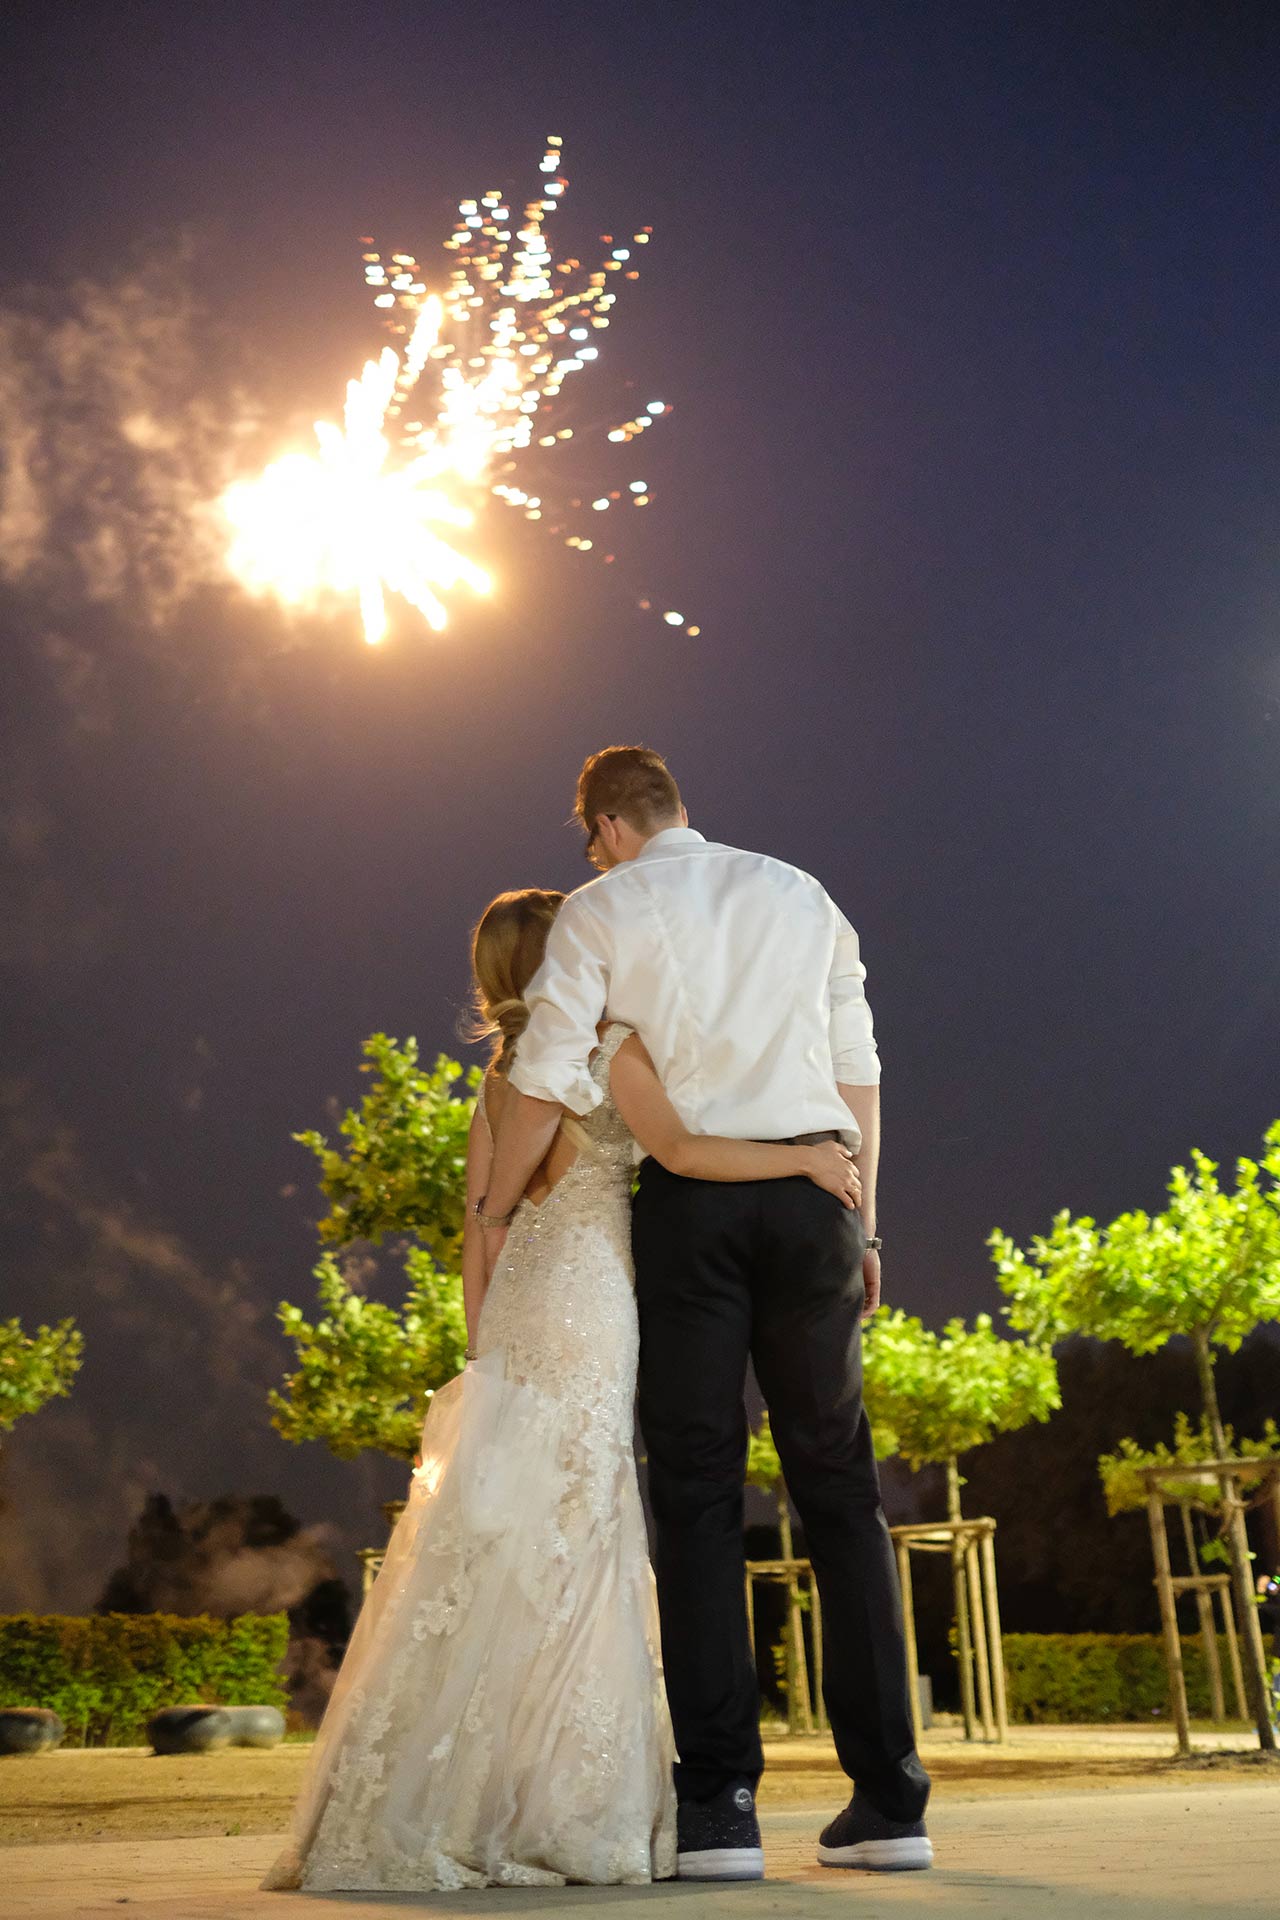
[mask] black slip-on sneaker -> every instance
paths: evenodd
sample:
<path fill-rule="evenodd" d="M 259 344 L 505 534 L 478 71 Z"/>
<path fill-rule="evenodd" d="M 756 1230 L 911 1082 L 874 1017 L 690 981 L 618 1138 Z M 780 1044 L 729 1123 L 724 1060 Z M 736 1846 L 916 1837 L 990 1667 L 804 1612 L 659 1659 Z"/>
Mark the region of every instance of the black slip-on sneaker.
<path fill-rule="evenodd" d="M 930 1868 L 933 1861 L 933 1849 L 923 1820 L 907 1823 L 893 1821 L 880 1814 L 857 1790 L 849 1804 L 822 1832 L 817 1852 L 818 1862 L 826 1866 L 881 1871 L 917 1870 Z"/>
<path fill-rule="evenodd" d="M 745 1780 L 731 1783 L 708 1801 L 682 1801 L 677 1810 L 677 1878 L 709 1880 L 761 1880 L 764 1875 L 763 1853 L 752 1788 Z"/>

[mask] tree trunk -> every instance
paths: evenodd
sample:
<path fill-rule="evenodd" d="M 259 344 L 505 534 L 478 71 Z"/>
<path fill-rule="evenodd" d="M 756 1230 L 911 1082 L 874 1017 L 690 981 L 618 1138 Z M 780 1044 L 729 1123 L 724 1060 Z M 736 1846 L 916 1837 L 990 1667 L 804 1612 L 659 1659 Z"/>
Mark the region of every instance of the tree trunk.
<path fill-rule="evenodd" d="M 1210 1691 L 1211 1718 L 1218 1723 L 1226 1718 L 1226 1711 L 1221 1664 L 1212 1607 L 1212 1596 L 1208 1590 L 1199 1590 L 1195 1595 Z M 1178 1502 L 1190 1575 L 1195 1576 L 1202 1572 L 1196 1547 L 1189 1505 L 1185 1502 Z"/>
<path fill-rule="evenodd" d="M 1261 1749 L 1276 1751 L 1276 1732 L 1272 1721 L 1266 1657 L 1253 1587 L 1252 1568 L 1244 1507 L 1234 1478 L 1224 1474 L 1220 1481 L 1225 1533 L 1228 1547 L 1246 1687 Z M 1227 1458 L 1227 1444 L 1217 1396 L 1213 1354 L 1206 1328 L 1197 1328 L 1192 1337 L 1204 1405 L 1219 1458 Z"/>
<path fill-rule="evenodd" d="M 974 1740 L 977 1736 L 972 1646 L 964 1556 L 958 1542 L 953 1542 L 951 1557 L 961 1703 L 966 1740 Z M 951 1455 L 946 1462 L 948 1520 L 953 1522 L 962 1519 L 960 1481 L 957 1458 Z"/>
<path fill-rule="evenodd" d="M 1217 1396 L 1214 1359 L 1206 1328 L 1198 1328 L 1192 1336 L 1204 1410 L 1209 1422 L 1217 1457 L 1226 1457 L 1227 1444 Z"/>
<path fill-rule="evenodd" d="M 813 1733 L 812 1709 L 799 1589 L 795 1576 L 789 1573 L 787 1581 L 787 1619 L 785 1636 L 789 1727 L 792 1732 Z M 782 1559 L 790 1561 L 795 1558 L 788 1496 L 784 1482 L 780 1479 L 775 1489 Z"/>

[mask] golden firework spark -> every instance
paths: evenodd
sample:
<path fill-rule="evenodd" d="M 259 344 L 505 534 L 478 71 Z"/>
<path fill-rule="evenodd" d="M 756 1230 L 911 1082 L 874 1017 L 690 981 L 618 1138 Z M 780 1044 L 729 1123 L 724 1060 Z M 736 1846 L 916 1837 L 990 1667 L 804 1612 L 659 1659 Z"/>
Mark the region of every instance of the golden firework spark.
<path fill-rule="evenodd" d="M 365 279 L 401 348 L 386 347 L 348 386 L 342 425 L 317 421 L 315 451 L 285 453 L 255 478 L 233 484 L 222 500 L 231 531 L 228 566 L 246 588 L 301 609 L 338 597 L 358 604 L 366 640 L 376 644 L 388 631 L 387 594 L 405 599 L 438 631 L 447 623 L 446 596 L 459 586 L 488 593 L 491 577 L 448 536 L 471 527 L 485 497 L 494 497 L 585 553 L 595 545 L 570 523 L 590 489 L 562 501 L 518 483 L 528 466 L 591 432 L 561 422 L 558 404 L 566 381 L 595 362 L 617 298 L 617 275 L 635 281 L 632 248 L 649 244 L 648 228 L 621 247 L 604 235 L 609 257 L 589 272 L 573 257 L 555 263 L 543 229 L 565 192 L 560 139 L 551 138 L 540 165 L 546 182 L 517 225 L 500 193 L 460 202 L 458 223 L 444 247 L 454 257 L 442 293 L 430 293 L 414 255 L 364 252 Z M 671 410 L 657 400 L 629 419 L 600 431 L 614 445 L 628 445 Z M 598 490 L 586 510 L 601 513 L 621 504 L 646 506 L 652 496 L 644 480 L 631 480 L 624 489 Z M 666 613 L 668 624 L 684 626 L 683 617 Z"/>
<path fill-rule="evenodd" d="M 342 429 L 327 421 L 316 422 L 317 454 L 287 454 L 270 464 L 256 480 L 232 485 L 223 501 L 234 534 L 228 557 L 233 572 L 254 592 L 272 592 L 288 606 L 311 605 L 327 593 L 357 599 L 366 640 L 375 644 L 387 633 L 386 591 L 401 595 L 438 631 L 446 624 L 446 609 L 439 595 L 462 582 L 480 594 L 489 591 L 489 576 L 436 531 L 439 526 L 469 527 L 474 515 L 442 490 L 449 466 L 431 451 L 400 464 L 388 464 L 392 446 L 385 431 L 387 415 L 403 371 L 400 358 L 389 347 L 348 385 Z M 404 365 L 409 368 L 429 350 L 440 329 L 441 303 L 432 300 L 422 310 Z"/>

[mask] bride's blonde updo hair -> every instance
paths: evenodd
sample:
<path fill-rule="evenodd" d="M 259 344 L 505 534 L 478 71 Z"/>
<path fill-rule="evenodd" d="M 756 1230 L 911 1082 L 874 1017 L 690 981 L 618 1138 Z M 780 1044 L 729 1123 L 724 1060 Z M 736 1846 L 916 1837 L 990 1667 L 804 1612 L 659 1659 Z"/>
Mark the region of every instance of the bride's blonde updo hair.
<path fill-rule="evenodd" d="M 527 889 L 499 894 L 484 912 L 473 934 L 472 957 L 474 1005 L 473 1038 L 492 1038 L 491 1066 L 504 1075 L 511 1065 L 517 1041 L 527 1025 L 529 1013 L 523 994 L 543 960 L 548 933 L 566 896 L 561 892 Z"/>

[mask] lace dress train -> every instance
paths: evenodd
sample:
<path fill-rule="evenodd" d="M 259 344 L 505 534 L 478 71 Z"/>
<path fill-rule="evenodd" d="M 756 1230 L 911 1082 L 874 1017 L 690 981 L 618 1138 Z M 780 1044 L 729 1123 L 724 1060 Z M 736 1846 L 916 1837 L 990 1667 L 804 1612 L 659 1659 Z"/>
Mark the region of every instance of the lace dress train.
<path fill-rule="evenodd" d="M 488 1885 L 639 1884 L 675 1873 L 671 1732 L 659 1667 L 656 1609 L 632 1449 L 633 1398 L 638 1342 L 629 1250 L 630 1137 L 608 1098 L 608 1063 L 627 1030 L 611 1028 L 591 1068 L 606 1098 L 585 1121 L 579 1159 L 539 1207 L 521 1203 L 480 1321 L 477 1363 L 433 1397 L 407 1506 L 353 1634 L 296 1804 L 291 1842 L 262 1885 L 316 1890 L 429 1891 Z"/>

